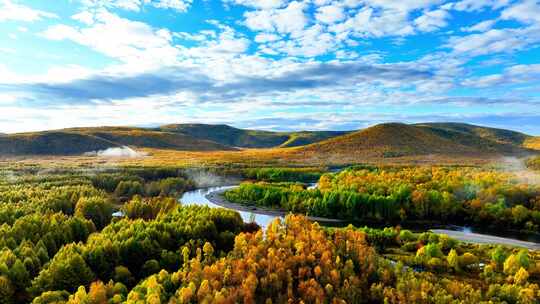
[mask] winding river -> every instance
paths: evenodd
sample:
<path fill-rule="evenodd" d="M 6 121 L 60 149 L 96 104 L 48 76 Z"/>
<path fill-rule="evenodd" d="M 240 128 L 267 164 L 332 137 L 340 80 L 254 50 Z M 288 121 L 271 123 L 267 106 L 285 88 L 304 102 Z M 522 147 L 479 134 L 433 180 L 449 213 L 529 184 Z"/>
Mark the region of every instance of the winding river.
<path fill-rule="evenodd" d="M 184 193 L 180 199 L 180 202 L 185 205 L 203 205 L 213 207 L 223 207 L 237 211 L 245 222 L 255 222 L 264 229 L 276 218 L 283 218 L 284 212 L 266 209 L 257 209 L 252 207 L 229 203 L 220 196 L 225 191 L 238 186 L 219 186 L 194 190 Z M 540 250 L 540 237 L 523 234 L 502 235 L 496 235 L 480 233 L 469 228 L 449 225 L 450 226 L 434 229 L 426 229 L 441 234 L 446 234 L 460 241 L 475 243 L 492 244 L 498 244 L 522 247 L 534 250 Z M 333 224 L 339 223 L 342 221 L 323 218 L 311 217 L 312 220 Z M 310 188 L 316 187 L 316 184 L 311 184 Z"/>
<path fill-rule="evenodd" d="M 213 203 L 206 197 L 209 195 L 215 193 L 220 193 L 229 189 L 234 188 L 238 186 L 221 186 L 219 187 L 214 187 L 199 189 L 191 191 L 185 192 L 180 199 L 180 202 L 185 205 L 203 205 L 213 207 L 223 207 Z M 241 210 L 233 209 L 239 212 L 242 218 L 246 222 L 253 222 L 257 223 L 260 227 L 266 228 L 272 220 L 276 219 L 276 216 L 263 214 Z"/>

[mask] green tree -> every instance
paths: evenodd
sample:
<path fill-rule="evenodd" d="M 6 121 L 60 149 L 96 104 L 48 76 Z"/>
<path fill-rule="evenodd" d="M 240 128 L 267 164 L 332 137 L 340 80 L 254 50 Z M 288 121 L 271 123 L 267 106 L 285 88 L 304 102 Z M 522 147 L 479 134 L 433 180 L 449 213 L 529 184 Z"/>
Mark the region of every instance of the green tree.
<path fill-rule="evenodd" d="M 529 212 L 530 213 L 528 209 L 522 205 L 517 205 L 511 209 L 512 216 L 513 218 L 513 222 L 517 225 L 518 225 L 526 221 L 526 220 L 529 216 Z"/>
<path fill-rule="evenodd" d="M 99 197 L 81 197 L 77 203 L 76 208 L 75 215 L 81 217 L 91 220 L 99 230 L 103 229 L 107 225 L 109 224 L 112 218 L 112 204 L 107 200 L 103 198 Z"/>
<path fill-rule="evenodd" d="M 517 257 L 520 267 L 522 267 L 526 269 L 529 269 L 530 265 L 530 261 L 528 251 L 525 249 L 523 249 L 518 252 Z"/>
<path fill-rule="evenodd" d="M 52 304 L 65 303 L 69 297 L 69 293 L 65 291 L 48 291 L 43 293 L 32 301 L 32 304 Z"/>
<path fill-rule="evenodd" d="M 78 286 L 87 285 L 93 280 L 95 276 L 82 257 L 80 248 L 76 244 L 71 244 L 63 247 L 55 256 L 48 266 L 48 267 L 41 271 L 39 275 L 33 280 L 31 290 L 34 295 L 40 295 L 43 291 L 54 290 L 64 290 L 72 292 L 75 291 Z"/>
<path fill-rule="evenodd" d="M 128 286 L 130 286 L 134 283 L 134 279 L 130 271 L 127 267 L 123 266 L 118 266 L 115 268 L 114 281 L 123 283 L 124 284 Z"/>
<path fill-rule="evenodd" d="M 0 276 L 0 304 L 9 304 L 14 303 L 14 301 L 13 297 L 15 293 L 15 290 L 10 281 L 8 277 L 4 276 Z"/>
<path fill-rule="evenodd" d="M 507 257 L 507 255 L 504 249 L 499 244 L 491 253 L 491 258 L 492 260 L 499 269 L 501 269 Z"/>
<path fill-rule="evenodd" d="M 9 277 L 10 279 L 18 290 L 24 290 L 29 284 L 30 279 L 30 275 L 23 264 L 18 258 L 11 268 L 9 272 Z"/>
<path fill-rule="evenodd" d="M 158 272 L 159 272 L 160 268 L 159 262 L 156 260 L 155 259 L 151 259 L 151 260 L 146 261 L 143 265 L 141 270 L 143 274 L 144 277 L 149 276 Z"/>

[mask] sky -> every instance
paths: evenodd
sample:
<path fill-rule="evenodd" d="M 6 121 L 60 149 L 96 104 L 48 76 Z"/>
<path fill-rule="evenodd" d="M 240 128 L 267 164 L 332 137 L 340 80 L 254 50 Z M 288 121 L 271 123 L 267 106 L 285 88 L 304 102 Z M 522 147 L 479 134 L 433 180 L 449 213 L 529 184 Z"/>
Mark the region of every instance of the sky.
<path fill-rule="evenodd" d="M 171 123 L 226 123 L 237 127 L 273 130 L 353 130 L 384 122 L 463 122 L 510 129 L 540 136 L 540 0 L 513 1 L 509 0 L 308 0 L 304 1 L 260 0 L 0 0 L 0 133 L 7 133 L 89 126 L 154 126 Z"/>

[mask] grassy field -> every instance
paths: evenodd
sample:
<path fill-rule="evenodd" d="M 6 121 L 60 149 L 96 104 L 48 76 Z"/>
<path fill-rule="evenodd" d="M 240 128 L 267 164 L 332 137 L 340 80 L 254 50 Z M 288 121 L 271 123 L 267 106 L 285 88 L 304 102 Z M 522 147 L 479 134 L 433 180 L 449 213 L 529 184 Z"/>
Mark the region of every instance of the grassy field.
<path fill-rule="evenodd" d="M 143 151 L 147 155 L 135 158 L 123 157 L 77 156 L 45 156 L 23 157 L 10 157 L 0 160 L 0 167 L 30 167 L 34 166 L 45 167 L 83 167 L 106 166 L 159 166 L 190 167 L 224 165 L 247 167 L 272 166 L 338 166 L 362 163 L 371 164 L 405 164 L 418 165 L 429 164 L 452 165 L 483 165 L 499 161 L 501 156 L 463 156 L 423 155 L 383 158 L 375 156 L 359 157 L 353 154 L 349 155 L 344 154 L 336 155 L 320 155 L 316 153 L 307 153 L 298 148 L 248 149 L 236 151 L 223 151 L 199 152 L 144 148 L 136 151 Z"/>

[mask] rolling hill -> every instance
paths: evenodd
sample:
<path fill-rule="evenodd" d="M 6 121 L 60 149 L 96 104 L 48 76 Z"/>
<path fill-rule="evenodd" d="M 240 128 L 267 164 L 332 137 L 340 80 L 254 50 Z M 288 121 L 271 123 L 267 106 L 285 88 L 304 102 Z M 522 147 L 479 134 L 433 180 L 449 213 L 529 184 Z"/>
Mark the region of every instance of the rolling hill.
<path fill-rule="evenodd" d="M 195 152 L 220 151 L 236 151 L 240 148 L 272 148 L 262 152 L 258 150 L 250 150 L 254 157 L 279 157 L 283 155 L 295 156 L 296 158 L 343 159 L 358 161 L 368 158 L 390 159 L 411 156 L 478 157 L 498 155 L 515 155 L 520 156 L 535 153 L 534 149 L 540 150 L 540 138 L 513 131 L 491 128 L 459 123 L 426 123 L 418 124 L 387 123 L 352 132 L 319 131 L 281 132 L 246 130 L 223 125 L 185 124 L 167 125 L 155 128 L 107 127 L 77 128 L 49 131 L 0 135 L 0 155 L 80 155 L 86 152 L 102 150 L 112 147 L 129 146 L 135 148 L 151 148 L 165 150 Z"/>
<path fill-rule="evenodd" d="M 289 132 L 278 132 L 242 129 L 236 128 L 226 125 L 188 124 L 173 124 L 160 127 L 158 130 L 185 134 L 196 138 L 210 140 L 228 146 L 246 148 L 262 148 L 285 147 L 292 147 L 305 145 L 349 133 L 345 131 L 311 131 Z"/>
<path fill-rule="evenodd" d="M 439 132 L 443 137 L 445 133 L 457 135 L 477 137 L 497 143 L 502 144 L 516 145 L 519 146 L 524 145 L 525 141 L 533 137 L 522 133 L 504 129 L 493 128 L 461 123 L 423 123 L 421 124 L 416 124 L 416 126 L 431 128 L 435 132 Z"/>
<path fill-rule="evenodd" d="M 193 151 L 235 150 L 236 149 L 210 141 L 191 137 L 184 134 L 166 132 L 137 128 L 111 127 L 101 127 L 97 128 L 76 128 L 52 131 L 12 134 L 0 137 L 0 155 L 77 155 L 92 151 L 102 150 L 113 147 L 128 146 L 143 148 L 154 148 Z"/>
<path fill-rule="evenodd" d="M 464 156 L 499 155 L 524 155 L 535 152 L 524 147 L 523 144 L 530 136 L 517 132 L 495 129 L 463 124 L 440 124 L 434 123 L 410 125 L 401 123 L 386 123 L 299 148 L 298 153 L 308 156 L 325 157 L 342 157 L 359 160 L 363 158 L 388 158 L 427 155 Z"/>

